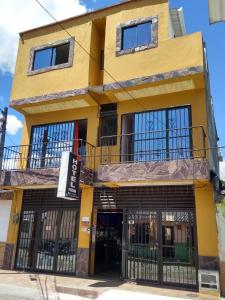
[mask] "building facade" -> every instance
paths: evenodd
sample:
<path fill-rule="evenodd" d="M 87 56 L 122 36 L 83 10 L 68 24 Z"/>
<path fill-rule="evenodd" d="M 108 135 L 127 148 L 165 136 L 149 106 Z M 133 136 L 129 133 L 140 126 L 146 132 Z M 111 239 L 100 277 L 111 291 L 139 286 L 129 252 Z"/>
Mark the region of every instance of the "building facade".
<path fill-rule="evenodd" d="M 113 271 L 127 280 L 142 281 L 161 285 L 200 289 L 204 292 L 218 294 L 220 289 L 210 272 L 220 272 L 215 208 L 215 188 L 212 180 L 218 173 L 218 153 L 213 148 L 217 146 L 217 137 L 210 92 L 206 52 L 201 33 L 185 34 L 185 27 L 181 9 L 170 9 L 167 0 L 134 0 L 21 33 L 10 105 L 25 116 L 21 145 L 5 147 L 0 181 L 1 189 L 9 190 L 10 212 L 6 237 L 3 243 L 2 268 L 85 276 L 94 275 L 100 272 Z M 73 201 L 57 198 L 57 191 L 61 156 L 64 151 L 74 152 L 81 162 L 80 187 L 79 197 Z M 205 283 L 198 277 L 205 269 Z"/>

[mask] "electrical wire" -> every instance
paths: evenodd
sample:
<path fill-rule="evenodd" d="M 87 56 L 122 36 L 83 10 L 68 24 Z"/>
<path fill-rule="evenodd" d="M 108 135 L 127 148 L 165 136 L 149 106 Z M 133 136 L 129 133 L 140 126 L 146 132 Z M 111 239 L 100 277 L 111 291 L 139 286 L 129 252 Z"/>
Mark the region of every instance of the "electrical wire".
<path fill-rule="evenodd" d="M 121 83 L 117 81 L 115 77 L 104 67 L 103 70 L 114 82 L 116 82 L 123 91 L 127 93 L 127 95 L 139 105 L 142 109 L 147 110 L 149 109 L 147 108 L 134 97 L 133 96 L 130 92 L 123 87 Z M 60 20 L 59 22 L 39 0 L 35 0 L 50 17 L 68 34 L 68 36 L 74 39 L 74 38 L 64 26 Z M 97 61 L 95 57 L 76 39 L 76 42 L 79 46 L 93 61 L 98 67 L 99 65 L 99 61 Z M 159 120 L 155 117 L 158 121 L 160 121 L 162 125 L 166 125 L 160 120 Z"/>

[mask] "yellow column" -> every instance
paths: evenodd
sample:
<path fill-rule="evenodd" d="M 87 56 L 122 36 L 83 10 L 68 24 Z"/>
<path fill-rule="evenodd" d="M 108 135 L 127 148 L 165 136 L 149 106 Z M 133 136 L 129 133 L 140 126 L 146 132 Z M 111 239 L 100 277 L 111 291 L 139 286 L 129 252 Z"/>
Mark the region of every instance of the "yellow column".
<path fill-rule="evenodd" d="M 22 204 L 23 192 L 22 190 L 15 190 L 11 209 L 9 225 L 8 229 L 7 240 L 4 259 L 4 263 L 3 267 L 6 269 L 12 269 L 14 265 L 16 250 L 19 228 L 19 220 L 20 220 Z"/>
<path fill-rule="evenodd" d="M 216 206 L 214 200 L 213 191 L 211 183 L 200 183 L 195 185 L 195 197 L 197 229 L 198 250 L 199 264 L 199 269 L 218 270 L 219 266 L 218 238 L 217 230 L 216 217 Z M 200 288 L 200 292 L 216 296 L 219 296 L 219 291 L 207 291 Z"/>
<path fill-rule="evenodd" d="M 90 274 L 93 275 L 94 275 L 95 268 L 94 270 L 95 262 L 95 247 L 96 237 L 97 221 L 97 210 L 95 207 L 93 210 L 92 231 L 92 235 L 91 239 L 92 239 L 91 247 L 90 264 Z"/>
<path fill-rule="evenodd" d="M 217 234 L 216 215 L 216 208 L 213 196 L 212 184 L 208 183 L 204 184 L 205 183 L 195 184 L 195 197 L 197 229 L 198 249 L 198 255 L 200 256 L 213 257 L 218 256 L 218 238 Z"/>
<path fill-rule="evenodd" d="M 76 272 L 78 276 L 87 276 L 89 273 L 89 264 L 90 250 L 91 228 L 92 217 L 93 203 L 93 196 L 94 188 L 92 187 L 86 187 L 82 189 L 81 203 L 80 214 L 79 231 L 78 240 L 77 259 L 76 268 Z"/>

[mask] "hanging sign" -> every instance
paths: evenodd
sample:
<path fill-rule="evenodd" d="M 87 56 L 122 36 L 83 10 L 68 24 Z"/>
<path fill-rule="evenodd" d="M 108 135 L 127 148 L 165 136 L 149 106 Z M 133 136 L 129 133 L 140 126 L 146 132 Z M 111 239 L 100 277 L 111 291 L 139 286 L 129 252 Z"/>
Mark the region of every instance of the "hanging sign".
<path fill-rule="evenodd" d="M 60 169 L 58 186 L 57 197 L 62 198 L 64 198 L 70 200 L 78 200 L 79 198 L 79 185 L 80 177 L 81 163 L 78 159 L 76 155 L 70 152 L 63 152 L 62 155 Z"/>

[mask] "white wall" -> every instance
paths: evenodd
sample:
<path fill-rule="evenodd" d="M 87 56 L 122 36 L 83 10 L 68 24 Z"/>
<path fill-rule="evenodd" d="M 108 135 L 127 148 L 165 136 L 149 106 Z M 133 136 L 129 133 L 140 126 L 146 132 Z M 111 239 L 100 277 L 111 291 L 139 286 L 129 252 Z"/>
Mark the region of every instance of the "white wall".
<path fill-rule="evenodd" d="M 219 239 L 219 247 L 220 257 L 221 261 L 225 262 L 225 198 L 224 201 L 221 203 L 217 205 L 217 223 Z"/>
<path fill-rule="evenodd" d="M 221 162 L 220 163 L 220 178 L 221 180 L 225 180 L 225 161 Z"/>
<path fill-rule="evenodd" d="M 7 240 L 8 227 L 9 223 L 11 207 L 12 201 L 10 200 L 0 200 L 0 242 L 6 242 Z"/>

